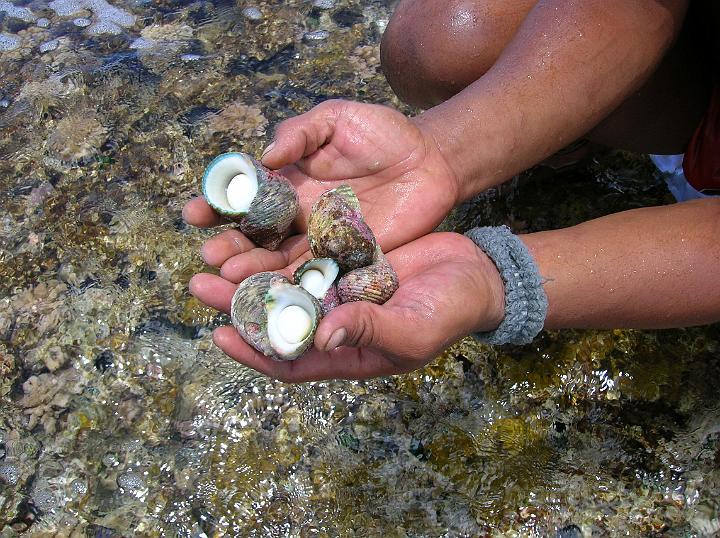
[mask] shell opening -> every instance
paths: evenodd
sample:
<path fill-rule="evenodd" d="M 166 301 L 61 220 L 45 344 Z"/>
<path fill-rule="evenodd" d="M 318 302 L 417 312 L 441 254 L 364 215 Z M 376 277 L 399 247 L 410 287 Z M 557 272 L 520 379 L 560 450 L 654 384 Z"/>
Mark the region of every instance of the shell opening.
<path fill-rule="evenodd" d="M 313 298 L 305 289 L 290 284 L 271 288 L 268 292 L 267 301 L 267 334 L 270 345 L 280 356 L 292 357 L 309 338 L 313 337 L 319 314 Z"/>
<path fill-rule="evenodd" d="M 339 273 L 339 266 L 335 261 L 329 258 L 317 258 L 310 260 L 300 267 L 296 276 L 296 282 L 316 298 L 322 299 L 326 293 L 334 283 Z"/>
<path fill-rule="evenodd" d="M 258 181 L 254 163 L 246 156 L 239 153 L 229 153 L 217 157 L 206 169 L 204 179 L 204 194 L 209 204 L 222 212 L 235 213 L 246 213 L 258 191 Z"/>

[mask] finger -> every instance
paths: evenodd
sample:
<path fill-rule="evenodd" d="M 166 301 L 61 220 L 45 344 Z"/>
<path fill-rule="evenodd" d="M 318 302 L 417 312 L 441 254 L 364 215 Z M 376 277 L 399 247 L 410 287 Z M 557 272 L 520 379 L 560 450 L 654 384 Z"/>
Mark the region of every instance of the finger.
<path fill-rule="evenodd" d="M 237 287 L 236 285 L 216 275 L 205 273 L 199 273 L 191 278 L 189 285 L 190 293 L 205 304 L 222 312 L 229 313 L 230 309 L 231 301 Z"/>
<path fill-rule="evenodd" d="M 182 215 L 184 220 L 189 224 L 199 227 L 211 227 L 227 223 L 227 221 L 218 215 L 207 203 L 203 197 L 196 197 L 187 202 L 183 208 Z"/>
<path fill-rule="evenodd" d="M 243 234 L 237 230 L 233 229 L 221 233 L 205 242 L 202 247 L 201 254 L 204 261 L 208 264 L 216 267 L 220 267 L 224 263 L 230 258 L 256 248 L 255 244 L 251 241 Z"/>
<path fill-rule="evenodd" d="M 273 142 L 265 150 L 261 158 L 263 164 L 274 170 L 296 162 L 304 157 L 313 153 L 329 141 L 332 136 L 338 107 L 342 101 L 336 100 L 330 100 L 322 103 L 303 114 L 283 121 L 277 126 Z"/>
<path fill-rule="evenodd" d="M 277 251 L 271 251 L 260 248 L 256 248 L 232 257 L 224 262 L 219 272 L 223 278 L 232 282 L 240 282 L 252 274 L 265 271 L 278 271 L 289 277 L 293 275 L 291 271 L 303 261 L 309 258 L 307 238 L 303 236 L 293 236 L 285 241 Z"/>
<path fill-rule="evenodd" d="M 315 343 L 318 349 L 328 351 L 344 346 L 363 348 L 372 348 L 391 355 L 405 354 L 405 348 L 418 338 L 417 332 L 420 328 L 413 310 L 402 308 L 395 308 L 387 305 L 378 305 L 364 301 L 342 304 L 333 310 L 322 320 L 315 337 Z"/>
<path fill-rule="evenodd" d="M 223 326 L 213 332 L 213 340 L 222 351 L 235 360 L 266 375 L 283 381 L 292 383 L 333 379 L 362 379 L 398 373 L 391 363 L 385 360 L 379 355 L 349 348 L 344 348 L 328 353 L 323 353 L 313 349 L 300 358 L 292 361 L 276 361 L 263 355 L 247 344 L 233 326 Z"/>

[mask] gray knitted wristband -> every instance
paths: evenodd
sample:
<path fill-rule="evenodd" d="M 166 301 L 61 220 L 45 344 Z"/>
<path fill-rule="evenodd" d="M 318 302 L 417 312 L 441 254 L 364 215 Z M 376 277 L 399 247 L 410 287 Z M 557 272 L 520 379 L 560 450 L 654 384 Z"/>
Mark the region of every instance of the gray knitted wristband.
<path fill-rule="evenodd" d="M 509 343 L 516 344 L 528 344 L 542 330 L 547 312 L 548 303 L 538 268 L 524 243 L 505 226 L 498 227 L 479 227 L 469 230 L 465 235 L 469 238 L 492 259 L 499 271 L 505 285 L 505 317 L 495 331 L 474 334 L 480 341 L 496 345 Z"/>

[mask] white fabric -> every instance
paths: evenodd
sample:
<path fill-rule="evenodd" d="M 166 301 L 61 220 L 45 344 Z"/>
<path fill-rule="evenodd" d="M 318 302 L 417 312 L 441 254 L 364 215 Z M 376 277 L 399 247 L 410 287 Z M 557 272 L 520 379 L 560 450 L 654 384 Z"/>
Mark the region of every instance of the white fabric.
<path fill-rule="evenodd" d="M 676 155 L 649 155 L 651 160 L 662 174 L 670 191 L 679 202 L 700 198 L 705 198 L 709 196 L 699 192 L 690 185 L 685 176 L 683 170 L 682 165 L 684 154 Z"/>

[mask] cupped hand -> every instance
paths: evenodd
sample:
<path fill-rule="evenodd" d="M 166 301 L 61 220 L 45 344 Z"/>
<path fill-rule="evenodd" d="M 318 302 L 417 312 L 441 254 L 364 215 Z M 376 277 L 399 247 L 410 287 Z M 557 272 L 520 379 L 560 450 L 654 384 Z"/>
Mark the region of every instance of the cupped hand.
<path fill-rule="evenodd" d="M 459 190 L 456 179 L 432 137 L 420 129 L 415 122 L 389 107 L 331 99 L 304 114 L 284 121 L 278 126 L 274 140 L 262 157 L 263 164 L 273 169 L 280 169 L 296 187 L 300 201 L 300 212 L 292 230 L 299 235 L 290 238 L 275 253 L 260 249 L 235 230 L 227 231 L 206 242 L 203 248 L 203 257 L 207 263 L 221 268 L 221 276 L 235 283 L 258 271 L 281 269 L 310 257 L 303 236 L 312 204 L 322 193 L 343 183 L 350 184 L 360 200 L 363 214 L 382 248 L 387 251 L 431 232 L 458 202 Z M 182 212 L 188 224 L 204 227 L 214 226 L 224 222 L 201 197 L 189 201 Z"/>
<path fill-rule="evenodd" d="M 245 343 L 233 326 L 219 327 L 214 334 L 214 341 L 226 354 L 238 361 L 269 376 L 285 381 L 294 382 L 336 378 L 361 379 L 408 372 L 423 366 L 456 340 L 474 331 L 483 331 L 495 329 L 504 315 L 504 293 L 501 278 L 492 261 L 466 237 L 452 233 L 432 233 L 389 252 L 386 256 L 399 275 L 400 287 L 385 305 L 359 302 L 343 304 L 333 310 L 321 321 L 315 336 L 315 347 L 297 360 L 280 362 L 267 358 Z M 193 277 L 190 291 L 202 301 L 227 313 L 236 285 L 218 276 L 206 274 Z"/>

